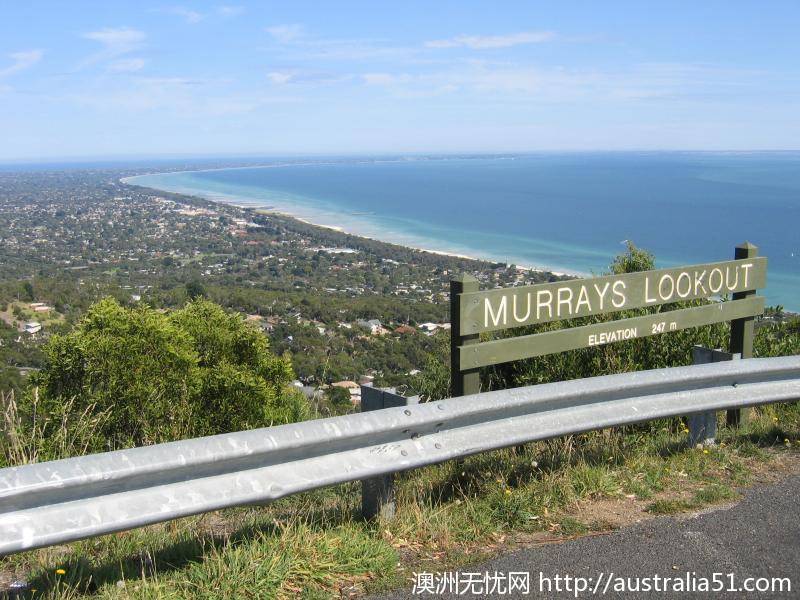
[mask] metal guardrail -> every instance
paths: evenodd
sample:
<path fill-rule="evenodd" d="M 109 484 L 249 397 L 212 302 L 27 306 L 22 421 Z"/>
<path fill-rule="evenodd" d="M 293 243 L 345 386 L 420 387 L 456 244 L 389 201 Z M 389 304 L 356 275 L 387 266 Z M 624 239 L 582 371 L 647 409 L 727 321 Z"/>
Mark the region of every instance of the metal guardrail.
<path fill-rule="evenodd" d="M 275 427 L 194 439 L 0 470 L 0 555 L 91 537 L 227 507 L 270 501 L 296 493 L 343 482 L 360 480 L 527 442 L 666 417 L 800 399 L 800 356 L 743 360 L 598 377 L 491 392 L 404 407 L 392 408 Z"/>

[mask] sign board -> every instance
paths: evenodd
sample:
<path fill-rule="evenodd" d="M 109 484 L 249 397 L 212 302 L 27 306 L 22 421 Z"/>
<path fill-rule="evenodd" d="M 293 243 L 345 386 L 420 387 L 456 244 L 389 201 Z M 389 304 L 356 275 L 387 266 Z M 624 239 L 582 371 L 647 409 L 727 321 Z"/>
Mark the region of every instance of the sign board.
<path fill-rule="evenodd" d="M 739 260 L 592 278 L 566 281 L 522 287 L 489 290 L 462 294 L 460 303 L 461 315 L 461 334 L 470 334 L 613 312 L 763 288 L 766 282 L 766 257 L 747 260 Z"/>
<path fill-rule="evenodd" d="M 740 325 L 763 312 L 765 300 L 753 294 L 766 285 L 767 258 L 757 256 L 756 246 L 745 244 L 737 248 L 735 260 L 526 286 L 479 291 L 475 278 L 464 277 L 451 282 L 451 316 L 452 330 L 451 363 L 454 379 L 454 394 L 476 392 L 477 374 L 475 370 L 481 367 L 575 349 L 590 347 L 727 321 Z M 642 316 L 484 342 L 478 341 L 481 333 L 675 303 L 731 295 L 732 300 L 673 310 L 662 311 Z M 464 379 L 456 380 L 463 372 L 472 372 L 474 376 L 463 390 Z M 748 333 L 752 339 L 752 323 Z"/>

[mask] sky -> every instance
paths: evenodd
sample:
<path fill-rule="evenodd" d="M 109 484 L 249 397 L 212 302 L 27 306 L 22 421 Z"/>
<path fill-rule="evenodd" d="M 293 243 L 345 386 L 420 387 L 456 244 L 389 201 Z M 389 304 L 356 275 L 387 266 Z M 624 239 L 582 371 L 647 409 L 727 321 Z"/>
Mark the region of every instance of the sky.
<path fill-rule="evenodd" d="M 800 148 L 800 2 L 726 0 L 681 2 L 499 1 L 310 2 L 302 1 L 160 2 L 3 0 L 0 6 L 0 161 L 83 158 L 307 154 L 435 153 L 607 150 L 787 150 Z"/>

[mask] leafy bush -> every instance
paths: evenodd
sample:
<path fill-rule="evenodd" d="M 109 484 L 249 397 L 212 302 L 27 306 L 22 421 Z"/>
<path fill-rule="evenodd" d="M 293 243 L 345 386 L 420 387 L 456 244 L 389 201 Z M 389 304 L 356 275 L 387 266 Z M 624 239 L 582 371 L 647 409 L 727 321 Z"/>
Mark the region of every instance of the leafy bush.
<path fill-rule="evenodd" d="M 75 416 L 107 415 L 98 425 L 95 434 L 106 449 L 147 444 L 290 422 L 305 418 L 309 412 L 305 400 L 286 386 L 293 376 L 289 360 L 272 355 L 266 338 L 237 315 L 228 314 L 218 305 L 198 298 L 173 313 L 164 313 L 145 306 L 126 308 L 108 297 L 94 304 L 73 330 L 65 335 L 54 335 L 45 346 L 46 366 L 30 380 L 39 395 L 36 412 L 24 394 L 20 402 L 19 413 L 32 418 L 34 412 L 56 415 L 69 403 Z"/>
<path fill-rule="evenodd" d="M 246 325 L 239 314 L 228 314 L 220 306 L 205 300 L 195 300 L 170 315 L 170 322 L 189 335 L 192 345 L 198 356 L 197 362 L 199 389 L 195 404 L 200 412 L 194 415 L 194 435 L 204 435 L 225 431 L 233 431 L 298 421 L 308 417 L 305 402 L 300 395 L 285 388 L 294 377 L 289 359 L 277 357 L 270 352 L 268 339 L 256 329 Z"/>
<path fill-rule="evenodd" d="M 331 387 L 328 391 L 329 401 L 334 408 L 339 409 L 345 409 L 347 410 L 352 409 L 351 394 L 347 389 L 339 387 Z"/>

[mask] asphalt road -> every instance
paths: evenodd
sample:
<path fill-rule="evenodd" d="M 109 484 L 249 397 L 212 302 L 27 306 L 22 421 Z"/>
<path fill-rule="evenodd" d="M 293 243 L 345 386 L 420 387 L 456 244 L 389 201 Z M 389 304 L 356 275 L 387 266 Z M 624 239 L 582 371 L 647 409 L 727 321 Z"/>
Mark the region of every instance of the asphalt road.
<path fill-rule="evenodd" d="M 605 596 L 611 598 L 800 598 L 800 520 L 797 515 L 800 496 L 800 475 L 794 475 L 776 484 L 748 489 L 738 504 L 690 516 L 655 518 L 606 535 L 576 539 L 565 543 L 521 549 L 459 571 L 448 580 L 437 577 L 415 591 L 411 588 L 375 597 L 384 600 L 406 598 L 467 598 L 471 597 L 494 598 L 588 598 Z M 732 591 L 747 586 L 772 588 L 772 578 L 790 578 L 791 591 L 784 580 L 782 592 Z M 514 578 L 517 585 L 524 585 L 525 573 L 529 573 L 529 590 L 508 591 L 511 573 L 524 573 Z M 710 591 L 703 591 L 703 578 L 707 578 Z M 628 591 L 623 593 L 614 588 L 624 584 Z M 638 579 L 639 592 L 630 591 Z M 676 591 L 676 586 L 689 590 L 685 592 Z M 437 592 L 444 585 L 445 594 Z M 649 591 L 643 591 L 649 582 Z"/>

